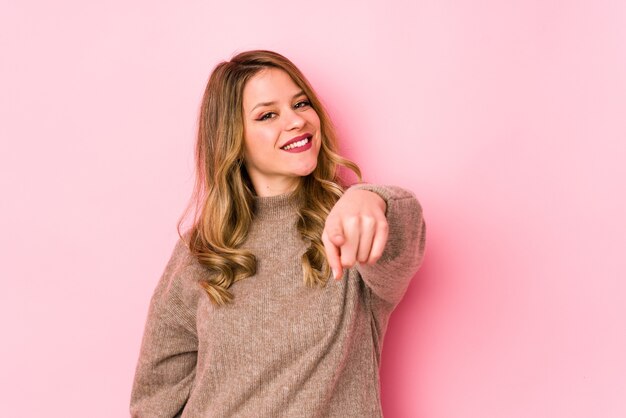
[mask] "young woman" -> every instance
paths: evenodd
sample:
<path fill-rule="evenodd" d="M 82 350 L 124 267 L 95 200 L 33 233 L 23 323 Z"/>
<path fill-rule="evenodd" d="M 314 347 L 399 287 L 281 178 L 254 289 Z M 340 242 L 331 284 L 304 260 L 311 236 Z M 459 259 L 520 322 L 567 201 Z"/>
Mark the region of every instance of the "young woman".
<path fill-rule="evenodd" d="M 202 100 L 197 147 L 197 182 L 194 196 L 195 216 L 191 229 L 183 234 L 154 292 L 151 303 L 131 397 L 131 415 L 138 418 L 171 417 L 382 417 L 379 392 L 379 366 L 383 339 L 390 314 L 397 305 L 423 258 L 425 229 L 421 209 L 413 194 L 397 187 L 357 183 L 348 188 L 338 175 L 339 166 L 353 170 L 360 179 L 359 167 L 338 155 L 333 128 L 321 102 L 301 72 L 286 58 L 271 51 L 249 51 L 215 67 Z"/>

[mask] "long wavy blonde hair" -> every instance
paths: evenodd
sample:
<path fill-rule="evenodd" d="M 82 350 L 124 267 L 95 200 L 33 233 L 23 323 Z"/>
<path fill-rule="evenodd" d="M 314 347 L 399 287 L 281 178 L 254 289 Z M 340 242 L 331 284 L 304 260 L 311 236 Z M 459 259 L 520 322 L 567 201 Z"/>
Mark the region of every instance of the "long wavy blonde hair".
<path fill-rule="evenodd" d="M 284 56 L 271 51 L 255 50 L 238 54 L 229 61 L 218 64 L 211 74 L 201 103 L 196 151 L 196 184 L 189 206 L 178 225 L 179 233 L 186 241 L 192 254 L 213 273 L 200 283 L 214 304 L 223 305 L 233 300 L 233 295 L 228 289 L 235 282 L 256 274 L 256 259 L 254 254 L 242 248 L 254 217 L 254 189 L 243 162 L 244 131 L 243 124 L 243 90 L 248 80 L 263 69 L 276 68 L 285 71 L 304 92 L 320 118 L 321 143 L 316 170 L 303 178 L 296 191 L 304 203 L 299 212 L 297 228 L 302 238 L 311 245 L 302 257 L 303 279 L 307 286 L 323 286 L 331 275 L 321 238 L 326 217 L 345 189 L 346 184 L 339 174 L 339 166 L 351 169 L 361 181 L 361 173 L 358 165 L 338 155 L 335 131 L 329 117 L 318 97 L 300 70 Z M 188 234 L 181 234 L 182 223 L 192 209 L 194 212 L 193 223 Z"/>

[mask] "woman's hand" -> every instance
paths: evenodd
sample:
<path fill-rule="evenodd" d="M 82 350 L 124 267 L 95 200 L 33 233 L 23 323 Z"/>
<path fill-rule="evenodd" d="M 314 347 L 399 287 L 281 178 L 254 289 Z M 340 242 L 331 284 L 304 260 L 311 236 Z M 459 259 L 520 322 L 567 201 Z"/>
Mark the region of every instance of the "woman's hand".
<path fill-rule="evenodd" d="M 356 262 L 371 264 L 375 263 L 382 255 L 388 236 L 388 225 L 385 215 L 386 203 L 378 194 L 365 190 L 353 189 L 347 191 L 337 202 L 328 215 L 322 235 L 322 241 L 324 245 L 327 258 L 335 279 L 340 279 L 343 275 L 343 268 L 349 268 L 354 266 Z"/>

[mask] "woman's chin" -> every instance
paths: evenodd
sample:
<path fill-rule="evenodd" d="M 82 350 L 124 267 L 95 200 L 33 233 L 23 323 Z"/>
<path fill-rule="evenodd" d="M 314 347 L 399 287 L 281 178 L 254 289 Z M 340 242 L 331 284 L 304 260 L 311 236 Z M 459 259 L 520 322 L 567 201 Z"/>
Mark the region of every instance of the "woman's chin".
<path fill-rule="evenodd" d="M 304 167 L 298 170 L 297 169 L 296 175 L 300 177 L 305 177 L 313 173 L 317 166 L 317 164 L 315 164 L 313 165 L 308 167 Z"/>

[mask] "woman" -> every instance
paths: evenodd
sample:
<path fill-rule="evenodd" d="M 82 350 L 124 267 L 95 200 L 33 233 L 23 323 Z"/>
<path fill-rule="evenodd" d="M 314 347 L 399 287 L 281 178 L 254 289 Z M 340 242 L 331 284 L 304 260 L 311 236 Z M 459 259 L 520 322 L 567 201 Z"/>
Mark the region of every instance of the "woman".
<path fill-rule="evenodd" d="M 379 366 L 382 343 L 389 316 L 403 295 L 410 280 L 422 261 L 425 229 L 419 204 L 411 193 L 396 187 L 357 184 L 347 189 L 337 173 L 341 165 L 360 175 L 357 165 L 337 155 L 334 131 L 321 103 L 301 72 L 288 59 L 271 51 L 249 51 L 217 66 L 211 75 L 202 101 L 197 148 L 197 180 L 194 198 L 196 213 L 191 230 L 182 236 L 153 294 L 131 398 L 132 417 L 382 417 L 379 392 Z"/>

